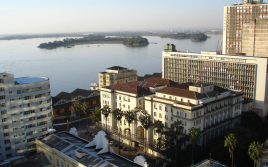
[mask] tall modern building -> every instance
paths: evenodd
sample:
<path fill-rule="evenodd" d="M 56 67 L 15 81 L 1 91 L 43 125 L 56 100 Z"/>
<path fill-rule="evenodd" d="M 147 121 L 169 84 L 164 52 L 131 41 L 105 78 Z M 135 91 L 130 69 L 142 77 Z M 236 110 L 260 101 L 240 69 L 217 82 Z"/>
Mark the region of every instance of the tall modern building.
<path fill-rule="evenodd" d="M 24 155 L 36 150 L 35 145 L 35 138 L 45 135 L 48 128 L 52 127 L 52 121 L 51 123 L 52 116 L 51 107 L 50 86 L 49 79 L 44 77 L 34 77 L 14 78 L 14 74 L 4 73 L 0 73 L 0 108 L 1 112 L 0 135 L 0 160 L 5 160 L 5 159 L 21 155 Z"/>
<path fill-rule="evenodd" d="M 255 56 L 268 57 L 268 18 L 265 19 L 261 18 L 262 19 L 257 18 L 254 22 L 248 23 L 243 24 L 242 41 L 242 52 L 250 56 Z"/>
<path fill-rule="evenodd" d="M 115 84 L 120 82 L 124 82 L 124 83 L 137 81 L 137 70 L 132 70 L 122 67 L 118 66 L 114 66 L 109 68 L 108 68 L 104 71 L 106 72 L 99 72 L 99 88 L 106 86 L 111 86 Z"/>
<path fill-rule="evenodd" d="M 266 86 L 268 82 L 267 67 L 268 63 L 268 59 L 264 57 L 251 56 L 235 55 L 220 55 L 215 52 L 208 52 L 202 51 L 201 53 L 179 52 L 172 50 L 167 50 L 163 52 L 162 59 L 162 78 L 169 79 L 176 82 L 184 83 L 189 82 L 215 84 L 213 85 L 218 86 L 232 90 L 242 90 L 244 94 L 243 96 L 244 102 L 250 102 L 252 107 L 259 109 L 263 109 L 263 117 L 267 115 L 268 109 L 268 87 Z"/>
<path fill-rule="evenodd" d="M 223 54 L 231 54 L 233 55 L 239 53 L 243 53 L 242 48 L 243 43 L 242 39 L 243 29 L 243 24 L 247 23 L 251 23 L 255 21 L 256 18 L 268 18 L 268 4 L 264 4 L 262 0 L 244 0 L 243 3 L 237 3 L 233 5 L 229 6 L 224 6 L 223 32 Z"/>

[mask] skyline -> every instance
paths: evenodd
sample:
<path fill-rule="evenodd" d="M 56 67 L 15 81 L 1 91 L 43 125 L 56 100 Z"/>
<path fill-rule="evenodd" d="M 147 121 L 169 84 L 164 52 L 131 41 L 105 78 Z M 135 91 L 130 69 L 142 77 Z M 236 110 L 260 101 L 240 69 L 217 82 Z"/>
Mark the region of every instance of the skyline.
<path fill-rule="evenodd" d="M 232 0 L 222 1 L 207 0 L 205 4 L 204 2 L 195 0 L 191 1 L 183 1 L 179 2 L 173 0 L 165 3 L 159 0 L 153 1 L 141 1 L 141 0 L 129 2 L 119 0 L 111 2 L 107 0 L 101 1 L 85 1 L 81 0 L 73 1 L 68 0 L 64 1 L 60 0 L 55 2 L 50 0 L 41 2 L 39 1 L 28 0 L 24 1 L 8 1 L 0 0 L 1 4 L 0 9 L 0 19 L 1 21 L 0 34 L 20 34 L 43 33 L 59 33 L 82 32 L 124 31 L 151 30 L 182 29 L 191 29 L 196 28 L 196 30 L 208 28 L 221 30 L 223 25 L 223 7 L 227 5 L 231 5 L 237 2 Z"/>

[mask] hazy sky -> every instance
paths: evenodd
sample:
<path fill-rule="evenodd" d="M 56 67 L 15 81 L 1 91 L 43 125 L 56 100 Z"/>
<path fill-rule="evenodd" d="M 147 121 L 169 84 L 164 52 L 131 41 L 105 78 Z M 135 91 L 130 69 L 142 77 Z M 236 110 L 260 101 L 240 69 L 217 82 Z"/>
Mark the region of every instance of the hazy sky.
<path fill-rule="evenodd" d="M 126 0 L 0 0 L 0 34 L 40 33 L 69 32 L 85 32 L 104 31 L 135 30 L 154 30 L 179 28 L 208 27 L 221 29 L 223 21 L 223 6 L 233 4 L 239 0 L 184 0 L 132 0 L 134 1 Z"/>

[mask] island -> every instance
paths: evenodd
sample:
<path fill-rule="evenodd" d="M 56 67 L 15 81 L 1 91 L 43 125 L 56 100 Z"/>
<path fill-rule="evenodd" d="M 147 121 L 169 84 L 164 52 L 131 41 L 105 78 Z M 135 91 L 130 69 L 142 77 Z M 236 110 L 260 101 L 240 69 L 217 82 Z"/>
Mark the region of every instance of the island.
<path fill-rule="evenodd" d="M 163 35 L 159 36 L 162 38 L 166 38 L 179 39 L 191 39 L 193 41 L 204 41 L 209 37 L 206 34 L 202 33 L 196 33 L 192 34 L 184 33 L 176 33 L 178 34 L 173 34 Z"/>
<path fill-rule="evenodd" d="M 108 37 L 101 35 L 88 35 L 81 38 L 67 38 L 61 41 L 57 41 L 45 43 L 41 43 L 38 47 L 38 48 L 53 49 L 59 47 L 65 47 L 69 48 L 73 46 L 73 45 L 90 44 L 121 44 L 133 46 L 134 45 L 141 46 L 148 45 L 149 43 L 147 39 L 139 36 L 137 37 L 126 38 L 116 37 Z"/>
<path fill-rule="evenodd" d="M 137 37 L 127 38 L 124 39 L 123 43 L 124 45 L 135 46 L 147 46 L 149 43 L 147 39 L 140 36 Z"/>

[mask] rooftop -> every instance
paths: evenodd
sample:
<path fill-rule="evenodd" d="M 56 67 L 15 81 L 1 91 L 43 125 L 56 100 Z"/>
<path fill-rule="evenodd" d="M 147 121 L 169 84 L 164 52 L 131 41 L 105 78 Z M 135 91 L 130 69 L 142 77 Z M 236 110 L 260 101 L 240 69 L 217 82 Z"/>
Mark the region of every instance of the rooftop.
<path fill-rule="evenodd" d="M 95 148 L 85 148 L 85 146 L 89 143 L 81 139 L 79 139 L 75 137 L 69 133 L 65 132 L 59 132 L 61 133 L 56 133 L 52 134 L 41 140 L 44 143 L 48 146 L 56 149 L 67 156 L 80 163 L 86 166 L 95 167 L 99 166 L 106 167 L 114 166 L 127 167 L 137 167 L 140 165 L 137 165 L 117 156 L 118 155 L 110 154 L 103 154 L 97 155 L 98 151 L 95 150 Z M 81 151 L 86 153 L 86 156 L 80 159 L 75 156 L 75 151 Z"/>
<path fill-rule="evenodd" d="M 112 89 L 125 92 L 130 93 L 141 95 L 149 95 L 154 94 L 147 89 L 143 88 L 139 86 L 126 83 L 122 83 L 120 82 L 114 85 L 110 86 L 110 89 Z"/>
<path fill-rule="evenodd" d="M 44 77 L 25 77 L 21 78 L 15 78 L 14 81 L 20 84 L 26 84 L 31 83 L 40 82 L 48 80 L 48 78 Z"/>
<path fill-rule="evenodd" d="M 114 66 L 106 69 L 113 70 L 121 70 L 128 69 L 120 66 Z"/>

